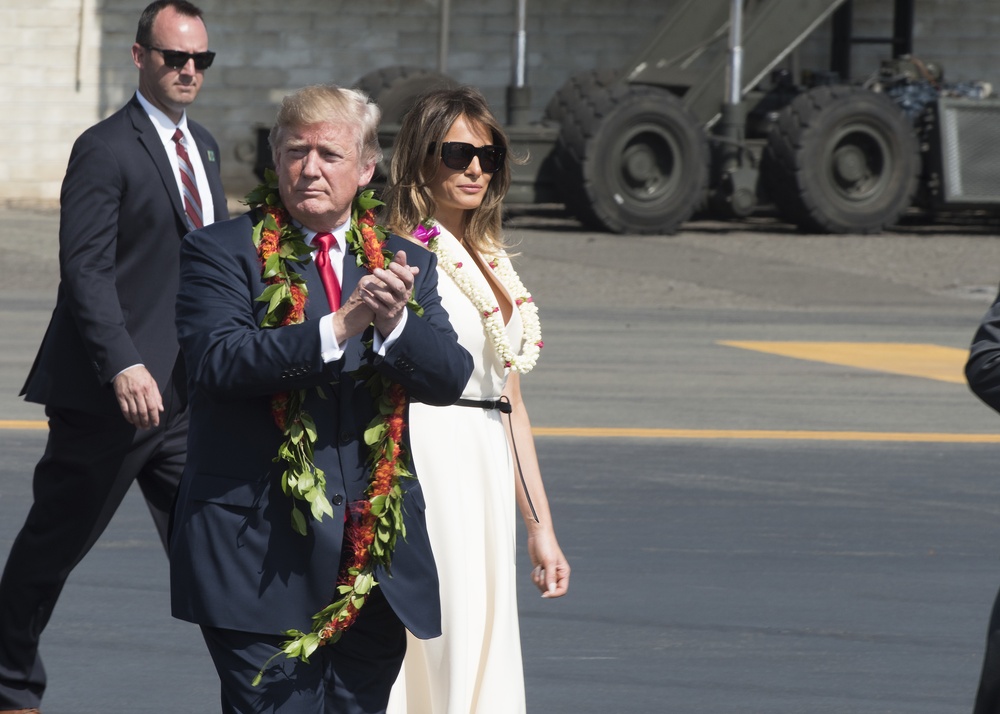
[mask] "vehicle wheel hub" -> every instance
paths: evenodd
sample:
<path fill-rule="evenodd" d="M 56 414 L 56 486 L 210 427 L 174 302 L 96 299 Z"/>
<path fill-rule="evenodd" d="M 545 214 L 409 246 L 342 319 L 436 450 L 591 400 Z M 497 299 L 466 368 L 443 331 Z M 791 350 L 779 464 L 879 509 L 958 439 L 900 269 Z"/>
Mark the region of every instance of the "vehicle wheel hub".
<path fill-rule="evenodd" d="M 845 185 L 852 185 L 861 181 L 868 175 L 869 171 L 866 158 L 860 148 L 854 144 L 837 148 L 834 158 L 834 168 L 835 174 L 840 182 Z"/>

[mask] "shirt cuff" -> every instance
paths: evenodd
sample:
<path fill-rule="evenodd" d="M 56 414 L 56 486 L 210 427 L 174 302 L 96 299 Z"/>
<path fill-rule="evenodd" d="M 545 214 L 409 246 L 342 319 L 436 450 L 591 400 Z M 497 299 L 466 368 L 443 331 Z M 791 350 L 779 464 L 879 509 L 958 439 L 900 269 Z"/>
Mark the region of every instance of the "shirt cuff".
<path fill-rule="evenodd" d="M 113 382 L 119 376 L 125 372 L 135 368 L 136 367 L 144 366 L 143 363 L 138 363 L 133 365 L 132 365 L 123 369 L 116 374 L 112 377 L 111 382 Z"/>
<path fill-rule="evenodd" d="M 321 342 L 321 357 L 325 364 L 335 361 L 343 357 L 345 345 L 336 343 L 332 321 L 335 314 L 331 313 L 320 318 L 319 323 Z M 374 330 L 373 337 L 373 351 L 382 357 L 392 346 L 402 333 L 408 317 L 408 310 L 404 310 L 402 317 L 396 327 L 387 338 L 382 338 L 378 330 Z"/>
<path fill-rule="evenodd" d="M 383 339 L 380 335 L 378 329 L 374 330 L 373 341 L 373 351 L 378 355 L 384 357 L 386 353 L 392 346 L 402 333 L 408 317 L 409 309 L 404 309 L 400 321 L 390 335 Z"/>
<path fill-rule="evenodd" d="M 332 362 L 340 359 L 344 353 L 344 345 L 337 343 L 332 322 L 335 314 L 331 313 L 320 318 L 319 323 L 321 342 L 321 357 L 324 363 Z"/>

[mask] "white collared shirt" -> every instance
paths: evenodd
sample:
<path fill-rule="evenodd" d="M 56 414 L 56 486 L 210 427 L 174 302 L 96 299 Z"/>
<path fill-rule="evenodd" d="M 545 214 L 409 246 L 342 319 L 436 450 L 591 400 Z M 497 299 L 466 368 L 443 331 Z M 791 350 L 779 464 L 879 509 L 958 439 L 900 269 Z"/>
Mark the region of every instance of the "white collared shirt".
<path fill-rule="evenodd" d="M 163 145 L 170 163 L 179 194 L 183 197 L 183 188 L 181 182 L 176 147 L 172 138 L 177 128 L 181 129 L 185 139 L 185 146 L 194 171 L 200 199 L 201 198 L 203 223 L 207 226 L 215 221 L 214 204 L 210 187 L 199 149 L 188 126 L 185 111 L 182 115 L 180 122 L 176 124 L 162 111 L 153 105 L 137 90 L 137 98 L 151 120 Z"/>

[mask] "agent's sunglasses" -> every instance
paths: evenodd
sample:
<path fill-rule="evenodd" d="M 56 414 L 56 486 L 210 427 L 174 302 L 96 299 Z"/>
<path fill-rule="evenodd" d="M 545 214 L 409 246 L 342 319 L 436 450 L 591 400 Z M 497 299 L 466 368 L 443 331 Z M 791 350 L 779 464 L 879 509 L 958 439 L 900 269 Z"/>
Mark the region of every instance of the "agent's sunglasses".
<path fill-rule="evenodd" d="M 216 53 L 211 51 L 192 53 L 174 50 L 168 50 L 150 46 L 143 46 L 147 49 L 159 52 L 162 56 L 165 64 L 172 69 L 181 69 L 186 65 L 189 60 L 194 60 L 194 65 L 196 70 L 206 70 L 212 65 Z"/>
<path fill-rule="evenodd" d="M 478 157 L 481 170 L 486 173 L 493 173 L 501 169 L 505 156 L 506 148 L 489 144 L 478 148 L 466 142 L 443 142 L 441 146 L 440 157 L 445 166 L 453 170 L 462 171 L 469 167 L 474 157 Z M 429 154 L 435 154 L 437 143 L 432 143 L 429 149 Z"/>

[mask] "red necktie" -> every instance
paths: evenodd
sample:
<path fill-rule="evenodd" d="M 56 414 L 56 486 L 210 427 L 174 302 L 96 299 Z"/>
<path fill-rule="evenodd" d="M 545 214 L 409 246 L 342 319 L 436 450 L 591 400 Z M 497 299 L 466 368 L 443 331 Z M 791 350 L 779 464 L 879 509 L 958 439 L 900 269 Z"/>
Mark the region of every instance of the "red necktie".
<path fill-rule="evenodd" d="M 196 229 L 203 227 L 202 206 L 193 168 L 184 144 L 184 134 L 178 127 L 171 139 L 175 142 L 180 173 L 184 206 L 192 228 Z"/>
<path fill-rule="evenodd" d="M 329 252 L 335 241 L 334 236 L 330 233 L 317 233 L 314 239 L 314 245 L 318 246 L 315 258 L 315 262 L 325 289 L 330 307 L 332 312 L 336 312 L 340 306 L 341 296 L 341 288 L 330 261 Z"/>

